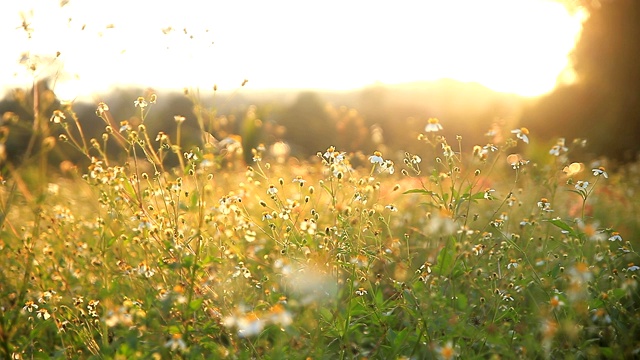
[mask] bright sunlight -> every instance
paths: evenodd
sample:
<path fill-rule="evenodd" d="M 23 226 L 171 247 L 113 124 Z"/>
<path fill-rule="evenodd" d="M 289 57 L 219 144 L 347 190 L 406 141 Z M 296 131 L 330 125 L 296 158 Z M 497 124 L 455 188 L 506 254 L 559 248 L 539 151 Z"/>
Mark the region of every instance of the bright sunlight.
<path fill-rule="evenodd" d="M 215 83 L 222 89 L 234 89 L 247 78 L 253 89 L 292 88 L 352 89 L 380 82 L 389 84 L 449 78 L 466 82 L 476 82 L 498 91 L 534 96 L 551 91 L 560 79 L 571 78 L 568 57 L 581 30 L 582 14 L 571 14 L 558 2 L 538 0 L 444 1 L 414 1 L 395 4 L 359 1 L 349 2 L 327 1 L 310 4 L 293 1 L 257 2 L 215 2 L 204 7 L 200 1 L 188 0 L 160 5 L 150 0 L 131 2 L 116 0 L 104 5 L 95 1 L 63 1 L 58 2 L 26 1 L 6 3 L 0 19 L 2 39 L 13 39 L 5 46 L 0 64 L 3 68 L 2 83 L 9 86 L 23 86 L 30 83 L 33 75 L 27 68 L 33 62 L 39 62 L 36 76 L 57 76 L 56 93 L 63 97 L 104 90 L 115 85 L 136 85 L 163 88 L 197 87 L 210 90 Z"/>

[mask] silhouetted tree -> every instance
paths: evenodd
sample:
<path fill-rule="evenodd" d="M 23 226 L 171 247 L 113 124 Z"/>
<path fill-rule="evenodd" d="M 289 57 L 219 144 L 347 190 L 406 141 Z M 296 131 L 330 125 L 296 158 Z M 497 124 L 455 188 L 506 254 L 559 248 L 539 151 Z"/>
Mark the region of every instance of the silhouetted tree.
<path fill-rule="evenodd" d="M 605 155 L 622 160 L 631 160 L 640 149 L 638 138 L 640 131 L 640 68 L 637 63 L 640 56 L 640 3 L 636 0 L 612 0 L 598 2 L 599 6 L 588 6 L 591 15 L 584 24 L 582 34 L 573 53 L 573 63 L 578 81 L 572 85 L 561 87 L 541 100 L 538 104 L 528 109 L 523 117 L 523 122 L 538 133 L 549 136 L 586 137 L 590 143 L 590 148 L 594 153 Z"/>
<path fill-rule="evenodd" d="M 310 92 L 304 92 L 299 94 L 295 102 L 284 111 L 277 123 L 286 127 L 284 138 L 291 146 L 293 154 L 305 157 L 313 155 L 320 151 L 324 150 L 335 143 L 336 127 L 328 113 L 322 100 L 316 93 Z"/>

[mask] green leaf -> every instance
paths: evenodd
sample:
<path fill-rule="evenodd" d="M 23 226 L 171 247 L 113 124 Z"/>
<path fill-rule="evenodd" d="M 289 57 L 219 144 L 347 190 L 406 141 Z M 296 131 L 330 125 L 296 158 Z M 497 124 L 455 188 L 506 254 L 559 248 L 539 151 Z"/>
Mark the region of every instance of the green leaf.
<path fill-rule="evenodd" d="M 201 306 L 203 302 L 204 299 L 193 299 L 189 304 L 189 309 L 193 311 L 197 311 Z"/>
<path fill-rule="evenodd" d="M 432 191 L 423 189 L 411 189 L 404 192 L 402 193 L 405 194 L 415 194 L 432 195 L 433 193 Z"/>
<path fill-rule="evenodd" d="M 432 267 L 433 271 L 434 271 L 440 275 L 448 275 L 452 268 L 454 264 L 455 258 L 455 245 L 456 241 L 454 237 L 449 237 L 447 244 L 442 248 L 438 254 L 437 259 L 437 263 Z"/>
<path fill-rule="evenodd" d="M 469 200 L 479 200 L 484 198 L 484 192 L 479 192 L 470 196 Z"/>
<path fill-rule="evenodd" d="M 462 293 L 460 293 L 456 295 L 456 302 L 457 308 L 461 310 L 465 310 L 467 308 L 468 304 L 468 299 L 466 295 Z"/>
<path fill-rule="evenodd" d="M 192 208 L 196 208 L 199 198 L 199 193 L 196 189 L 196 191 L 193 191 L 190 195 L 190 207 Z"/>
<path fill-rule="evenodd" d="M 554 218 L 556 219 L 544 220 L 549 222 L 553 225 L 563 230 L 570 235 L 574 237 L 578 237 L 578 235 L 574 229 L 569 225 L 560 219 L 558 218 Z"/>

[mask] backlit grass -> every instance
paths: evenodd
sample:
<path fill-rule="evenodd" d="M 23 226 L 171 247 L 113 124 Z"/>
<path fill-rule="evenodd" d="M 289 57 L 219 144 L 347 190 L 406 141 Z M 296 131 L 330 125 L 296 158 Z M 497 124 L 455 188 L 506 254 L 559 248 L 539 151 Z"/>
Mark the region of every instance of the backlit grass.
<path fill-rule="evenodd" d="M 378 152 L 368 155 L 345 153 L 336 148 L 320 149 L 316 160 L 278 162 L 261 147 L 253 150 L 254 165 L 240 166 L 239 144 L 232 138 L 209 142 L 204 122 L 199 122 L 205 140 L 199 148 L 185 149 L 166 133 L 146 134 L 145 113 L 157 99 L 153 97 L 131 101 L 142 122 L 138 127 L 111 119 L 107 103 L 98 105 L 96 121 L 105 121 L 103 139 L 85 139 L 70 105 L 53 114 L 50 125 L 64 131 L 60 139 L 84 154 L 91 165 L 54 176 L 42 168 L 12 167 L 0 188 L 0 253 L 0 353 L 5 358 L 286 358 L 397 359 L 464 358 L 632 358 L 640 352 L 640 298 L 638 288 L 638 193 L 640 189 L 637 163 L 609 171 L 603 161 L 571 163 L 571 152 L 580 148 L 581 140 L 566 144 L 563 139 L 543 153 L 528 152 L 529 131 L 502 129 L 505 140 L 497 141 L 495 128 L 484 144 L 468 144 L 431 118 L 420 138 L 406 141 L 421 142 L 425 152 L 397 157 Z M 107 147 L 116 145 L 126 157 L 110 158 Z M 174 154 L 179 160 L 176 166 L 166 166 L 165 157 Z M 354 157 L 367 166 L 352 168 Z M 176 116 L 177 135 L 184 118 Z"/>

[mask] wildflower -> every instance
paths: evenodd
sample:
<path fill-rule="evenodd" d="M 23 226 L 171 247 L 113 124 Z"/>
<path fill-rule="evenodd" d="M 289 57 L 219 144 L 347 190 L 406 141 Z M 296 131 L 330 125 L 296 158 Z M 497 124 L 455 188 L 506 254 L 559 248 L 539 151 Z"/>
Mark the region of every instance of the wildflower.
<path fill-rule="evenodd" d="M 472 249 L 472 253 L 473 251 L 474 255 L 478 256 L 482 254 L 484 254 L 483 253 L 485 246 L 484 244 L 476 244 Z"/>
<path fill-rule="evenodd" d="M 135 107 L 139 107 L 142 109 L 149 105 L 148 104 L 144 97 L 138 97 L 137 100 L 134 101 L 134 105 Z"/>
<path fill-rule="evenodd" d="M 355 292 L 355 294 L 359 296 L 363 296 L 367 294 L 368 293 L 366 289 L 362 287 L 358 288 Z"/>
<path fill-rule="evenodd" d="M 297 183 L 301 186 L 300 187 L 304 186 L 304 185 L 306 181 L 307 180 L 304 180 L 301 176 L 297 176 L 297 177 L 293 179 L 294 184 L 295 183 Z"/>
<path fill-rule="evenodd" d="M 269 220 L 273 219 L 272 213 L 271 215 L 269 212 L 263 212 L 262 220 L 265 221 L 265 220 Z"/>
<path fill-rule="evenodd" d="M 237 327 L 239 337 L 247 337 L 259 334 L 265 326 L 264 321 L 261 320 L 255 312 L 251 312 L 247 314 L 242 314 L 235 316 L 228 316 L 223 320 L 223 324 L 227 327 Z"/>
<path fill-rule="evenodd" d="M 585 192 L 589 184 L 589 182 L 579 180 L 581 181 L 577 181 L 575 185 L 576 190 L 583 192 Z"/>
<path fill-rule="evenodd" d="M 622 252 L 622 253 L 626 254 L 631 252 L 631 250 L 625 246 L 621 246 L 623 247 L 618 248 L 618 251 Z"/>
<path fill-rule="evenodd" d="M 384 158 L 383 160 L 382 155 L 379 151 L 375 151 L 374 154 L 369 157 L 369 161 L 373 164 L 377 164 L 382 165 L 384 162 Z"/>
<path fill-rule="evenodd" d="M 183 351 L 187 350 L 187 346 L 185 342 L 182 338 L 182 334 L 176 333 L 171 335 L 170 339 L 166 342 L 164 346 L 168 348 L 172 351 L 178 350 Z"/>
<path fill-rule="evenodd" d="M 569 270 L 569 274 L 572 276 L 572 280 L 577 283 L 584 283 L 588 282 L 592 280 L 593 276 L 587 264 L 582 262 L 578 262 Z"/>
<path fill-rule="evenodd" d="M 120 127 L 119 132 L 127 131 L 131 130 L 131 126 L 129 125 L 128 121 L 125 120 L 120 122 Z"/>
<path fill-rule="evenodd" d="M 424 274 L 431 274 L 432 270 L 431 268 L 432 264 L 429 262 L 425 262 L 424 264 L 420 266 L 419 270 L 416 272 L 421 272 Z"/>
<path fill-rule="evenodd" d="M 516 136 L 517 138 L 522 140 L 526 143 L 529 143 L 529 139 L 528 137 L 529 131 L 527 128 L 523 127 L 522 128 L 513 130 L 510 132 L 516 134 Z"/>
<path fill-rule="evenodd" d="M 107 104 L 103 102 L 100 102 L 96 110 L 96 114 L 100 117 L 102 117 L 103 116 L 105 112 L 109 111 L 109 108 Z"/>
<path fill-rule="evenodd" d="M 610 324 L 611 322 L 611 318 L 604 308 L 598 308 L 597 309 L 593 309 L 592 312 L 593 313 L 592 318 L 591 318 L 593 322 L 600 323 Z"/>
<path fill-rule="evenodd" d="M 636 271 L 640 269 L 640 266 L 638 266 L 633 263 L 629 263 L 628 266 L 627 271 Z"/>
<path fill-rule="evenodd" d="M 578 220 L 577 223 L 579 229 L 587 236 L 589 240 L 594 241 L 603 241 L 607 239 L 607 236 L 604 230 L 598 230 L 599 226 L 598 222 L 590 223 L 585 223 L 581 220 Z"/>
<path fill-rule="evenodd" d="M 269 318 L 271 322 L 278 325 L 282 327 L 290 325 L 293 321 L 291 313 L 286 310 L 280 303 L 279 303 L 273 306 L 272 306 L 269 312 L 270 317 Z M 286 303 L 286 299 L 285 297 L 284 303 Z"/>
<path fill-rule="evenodd" d="M 42 295 L 38 300 L 39 303 L 45 303 L 51 300 L 51 298 L 57 293 L 53 290 L 43 291 Z"/>
<path fill-rule="evenodd" d="M 346 152 L 340 152 L 336 151 L 334 146 L 330 146 L 324 154 L 322 155 L 329 164 L 338 164 L 342 163 L 345 159 Z"/>
<path fill-rule="evenodd" d="M 501 296 L 503 301 L 514 301 L 514 299 L 510 294 L 505 292 L 501 292 Z"/>
<path fill-rule="evenodd" d="M 610 237 L 607 239 L 610 241 L 622 241 L 622 239 L 621 235 L 617 232 L 613 231 L 615 232 L 612 232 Z"/>
<path fill-rule="evenodd" d="M 387 173 L 392 174 L 395 172 L 394 165 L 393 161 L 389 160 L 385 160 L 384 163 L 380 164 L 380 172 L 389 172 Z"/>
<path fill-rule="evenodd" d="M 480 160 L 486 160 L 487 158 L 488 150 L 478 145 L 475 145 L 473 148 L 473 155 Z"/>
<path fill-rule="evenodd" d="M 411 163 L 415 165 L 419 164 L 420 162 L 421 164 L 421 158 L 417 155 L 412 155 L 411 159 L 410 160 Z"/>
<path fill-rule="evenodd" d="M 501 228 L 504 224 L 504 220 L 500 219 L 495 219 L 490 222 L 491 225 L 496 228 Z"/>
<path fill-rule="evenodd" d="M 357 256 L 353 257 L 350 259 L 350 263 L 354 264 L 360 267 L 364 267 L 368 266 L 369 262 L 367 257 L 366 256 L 362 254 L 358 254 Z"/>
<path fill-rule="evenodd" d="M 607 172 L 606 172 L 604 167 L 600 166 L 600 167 L 592 169 L 593 175 L 595 176 L 599 176 L 601 175 L 605 177 L 603 178 L 608 178 L 608 176 Z"/>
<path fill-rule="evenodd" d="M 184 116 L 176 115 L 174 117 L 175 122 L 179 124 L 183 123 L 186 119 Z"/>
<path fill-rule="evenodd" d="M 444 143 L 442 143 L 443 155 L 448 158 L 450 158 L 454 156 L 455 155 L 454 152 L 450 146 Z"/>
<path fill-rule="evenodd" d="M 495 191 L 496 190 L 492 189 L 489 188 L 485 190 L 483 197 L 488 200 L 492 200 L 495 198 L 492 195 L 493 191 L 494 193 Z"/>
<path fill-rule="evenodd" d="M 27 301 L 26 300 L 25 305 L 23 308 L 24 311 L 33 312 L 33 310 L 37 310 L 38 309 L 38 305 L 37 305 L 32 301 Z"/>
<path fill-rule="evenodd" d="M 60 110 L 54 110 L 52 115 L 50 119 L 50 123 L 51 122 L 58 124 L 64 121 L 66 118 L 65 113 Z"/>
<path fill-rule="evenodd" d="M 163 142 L 167 142 L 169 139 L 168 135 L 165 133 L 161 131 L 157 134 L 155 141 Z"/>
<path fill-rule="evenodd" d="M 517 154 L 510 154 L 507 158 L 507 162 L 511 165 L 513 169 L 518 169 L 522 166 L 528 164 L 529 160 L 524 160 L 521 155 Z"/>
<path fill-rule="evenodd" d="M 51 317 L 47 309 L 39 309 L 37 313 L 37 317 L 44 320 L 48 320 Z"/>
<path fill-rule="evenodd" d="M 270 185 L 268 189 L 267 190 L 267 194 L 273 196 L 278 193 L 278 189 L 273 185 Z"/>
<path fill-rule="evenodd" d="M 494 144 L 490 143 L 484 146 L 483 145 L 483 150 L 490 151 L 490 152 L 494 152 L 500 150 Z"/>
<path fill-rule="evenodd" d="M 436 118 L 429 118 L 428 120 L 428 124 L 426 125 L 425 130 L 427 132 L 437 132 L 443 130 L 443 128 L 438 119 Z"/>
<path fill-rule="evenodd" d="M 300 230 L 306 232 L 311 235 L 315 234 L 317 228 L 317 224 L 315 220 L 313 219 L 306 219 L 300 223 Z"/>
<path fill-rule="evenodd" d="M 563 138 L 559 138 L 556 144 L 556 145 L 553 146 L 549 152 L 551 155 L 558 156 L 568 151 L 568 149 L 565 145 L 565 139 Z"/>
<path fill-rule="evenodd" d="M 518 267 L 518 265 L 517 260 L 513 259 L 510 259 L 509 263 L 507 265 L 507 269 L 511 269 L 512 268 L 514 269 Z"/>
<path fill-rule="evenodd" d="M 438 356 L 440 359 L 447 360 L 452 359 L 455 357 L 456 353 L 454 349 L 451 341 L 449 341 L 442 347 L 438 347 L 437 352 L 438 352 Z"/>
<path fill-rule="evenodd" d="M 98 304 L 99 304 L 99 300 L 90 300 L 87 305 L 87 309 L 91 310 L 95 310 Z"/>
<path fill-rule="evenodd" d="M 387 209 L 388 209 L 392 212 L 397 212 L 398 210 L 396 206 L 392 204 L 390 204 L 384 207 Z"/>
<path fill-rule="evenodd" d="M 541 198 L 541 200 L 537 203 L 538 207 L 543 211 L 550 212 L 554 211 L 551 208 L 550 203 L 547 198 Z"/>
<path fill-rule="evenodd" d="M 563 306 L 564 306 L 564 302 L 560 300 L 558 296 L 557 295 L 552 298 L 551 297 L 550 303 L 551 307 L 555 309 L 560 307 Z"/>

